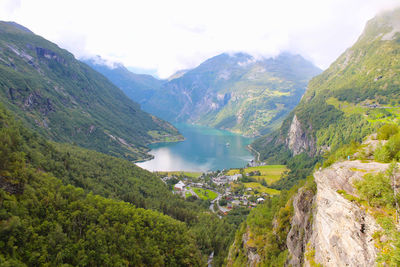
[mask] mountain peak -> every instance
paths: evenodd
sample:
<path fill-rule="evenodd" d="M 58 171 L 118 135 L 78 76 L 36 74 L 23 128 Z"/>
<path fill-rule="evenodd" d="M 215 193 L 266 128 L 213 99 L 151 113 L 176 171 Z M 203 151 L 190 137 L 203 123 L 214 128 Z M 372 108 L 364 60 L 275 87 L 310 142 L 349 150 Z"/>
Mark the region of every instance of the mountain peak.
<path fill-rule="evenodd" d="M 6 28 L 12 29 L 16 29 L 20 31 L 22 31 L 26 33 L 35 34 L 32 31 L 25 27 L 13 21 L 0 21 L 0 24 L 3 24 L 3 26 L 7 25 L 8 27 Z"/>

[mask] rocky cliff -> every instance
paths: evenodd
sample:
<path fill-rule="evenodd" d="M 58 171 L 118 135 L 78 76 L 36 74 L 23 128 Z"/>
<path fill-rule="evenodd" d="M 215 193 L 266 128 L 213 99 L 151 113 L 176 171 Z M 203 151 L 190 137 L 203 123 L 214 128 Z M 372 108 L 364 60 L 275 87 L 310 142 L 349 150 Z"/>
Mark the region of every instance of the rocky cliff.
<path fill-rule="evenodd" d="M 396 222 L 395 211 L 393 200 L 389 200 L 383 204 L 375 205 L 360 188 L 360 182 L 372 176 L 374 180 L 391 175 L 395 178 L 380 180 L 373 185 L 369 185 L 363 189 L 373 193 L 372 198 L 382 199 L 385 191 L 390 195 L 389 199 L 393 197 L 393 184 L 400 188 L 400 174 L 393 165 L 386 163 L 379 163 L 374 161 L 374 154 L 386 141 L 375 140 L 371 137 L 349 154 L 351 160 L 340 160 L 325 168 L 318 168 L 303 186 L 295 188 L 280 197 L 280 200 L 268 202 L 265 206 L 260 206 L 251 212 L 246 223 L 237 237 L 231 249 L 228 260 L 228 266 L 239 266 L 243 264 L 250 266 L 268 266 L 273 263 L 277 266 L 372 266 L 379 264 L 397 264 L 392 258 L 400 253 L 397 234 L 399 226 Z M 395 170 L 390 175 L 389 169 Z M 258 243 L 253 240 L 263 240 Z"/>
<path fill-rule="evenodd" d="M 361 179 L 367 173 L 375 173 L 385 171 L 389 165 L 374 162 L 368 163 L 363 163 L 359 161 L 346 161 L 337 163 L 326 169 L 314 172 L 314 176 L 317 187 L 317 193 L 313 204 L 314 208 L 311 235 L 308 242 L 305 265 L 309 267 L 312 260 L 325 266 L 374 266 L 379 252 L 376 246 L 373 234 L 382 229 L 373 216 L 363 206 L 356 202 L 346 199 L 345 195 L 355 195 L 356 193 L 353 187 L 353 182 Z"/>

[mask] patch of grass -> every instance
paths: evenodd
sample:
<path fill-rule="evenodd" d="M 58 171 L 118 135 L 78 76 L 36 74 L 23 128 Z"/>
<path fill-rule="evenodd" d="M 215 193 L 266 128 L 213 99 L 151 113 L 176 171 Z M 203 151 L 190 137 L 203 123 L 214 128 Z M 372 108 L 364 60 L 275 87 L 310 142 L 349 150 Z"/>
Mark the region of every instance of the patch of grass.
<path fill-rule="evenodd" d="M 392 107 L 389 105 L 385 105 L 385 107 L 381 107 L 373 108 L 364 106 L 361 104 L 356 104 L 345 101 L 339 101 L 337 98 L 331 97 L 326 100 L 327 105 L 333 105 L 336 109 L 340 110 L 345 113 L 346 116 L 350 116 L 356 114 L 364 116 L 368 122 L 373 123 L 386 123 L 390 124 L 399 122 L 400 118 L 400 107 Z"/>
<path fill-rule="evenodd" d="M 193 195 L 192 194 L 190 191 L 189 191 L 185 191 L 185 198 L 187 198 Z"/>
<path fill-rule="evenodd" d="M 204 200 L 214 200 L 218 195 L 218 194 L 208 189 L 197 188 L 193 188 L 193 190 L 197 195 L 200 198 Z"/>
<path fill-rule="evenodd" d="M 362 200 L 352 195 L 347 193 L 346 191 L 342 190 L 337 190 L 337 193 L 343 196 L 343 197 L 351 202 L 356 202 L 361 204 Z"/>
<path fill-rule="evenodd" d="M 363 172 L 363 173 L 367 172 L 367 170 L 355 168 L 350 168 L 351 171 L 359 172 Z"/>
<path fill-rule="evenodd" d="M 279 195 L 280 193 L 280 191 L 275 189 L 269 188 L 264 186 L 259 183 L 253 182 L 249 182 L 251 183 L 244 183 L 244 186 L 247 188 L 252 188 L 253 190 L 257 190 L 261 193 L 266 193 L 270 195 Z"/>
<path fill-rule="evenodd" d="M 269 185 L 278 181 L 281 179 L 282 173 L 286 171 L 287 169 L 285 165 L 263 165 L 265 166 L 251 167 L 245 168 L 244 171 L 246 173 L 256 172 L 260 172 L 260 175 L 253 176 L 249 176 L 256 179 L 258 180 L 256 181 L 262 181 L 262 180 L 266 181 L 268 185 Z M 241 173 L 239 169 L 232 169 L 227 172 L 227 175 L 232 175 Z"/>
<path fill-rule="evenodd" d="M 308 242 L 306 249 L 306 251 L 305 256 L 310 266 L 315 267 L 322 267 L 323 265 L 316 262 L 315 259 L 315 249 L 310 247 L 312 246 Z"/>

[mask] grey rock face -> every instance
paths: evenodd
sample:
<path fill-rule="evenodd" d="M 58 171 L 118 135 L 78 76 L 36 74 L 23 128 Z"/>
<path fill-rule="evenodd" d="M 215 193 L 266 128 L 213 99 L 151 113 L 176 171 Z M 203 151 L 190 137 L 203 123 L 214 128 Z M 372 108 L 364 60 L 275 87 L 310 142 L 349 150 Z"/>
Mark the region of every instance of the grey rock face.
<path fill-rule="evenodd" d="M 361 169 L 369 172 L 385 170 L 388 165 L 377 163 L 362 163 L 358 161 L 346 161 L 337 163 L 326 169 L 314 173 L 315 182 L 317 183 L 317 192 L 315 200 L 315 208 L 313 224 L 313 233 L 310 242 L 310 247 L 315 249 L 315 261 L 325 266 L 374 266 L 378 252 L 375 246 L 372 235 L 381 228 L 372 216 L 365 212 L 365 210 L 357 204 L 346 199 L 336 191 L 343 190 L 349 193 L 353 193 L 353 189 L 352 185 L 353 181 L 362 177 L 366 173 L 352 170 Z M 309 266 L 308 261 L 304 265 Z"/>
<path fill-rule="evenodd" d="M 311 155 L 315 153 L 315 143 L 312 137 L 308 136 L 306 132 L 303 129 L 301 123 L 298 119 L 296 115 L 294 115 L 288 134 L 286 141 L 286 143 L 288 147 L 292 152 L 294 156 L 306 151 Z"/>
<path fill-rule="evenodd" d="M 288 266 L 302 266 L 304 262 L 304 254 L 306 250 L 306 246 L 312 234 L 312 223 L 311 216 L 313 211 L 312 207 L 314 200 L 314 193 L 310 190 L 303 187 L 299 191 L 293 201 L 294 213 L 291 223 L 291 228 L 288 234 L 286 243 L 288 248 L 289 254 L 289 259 L 287 263 Z"/>

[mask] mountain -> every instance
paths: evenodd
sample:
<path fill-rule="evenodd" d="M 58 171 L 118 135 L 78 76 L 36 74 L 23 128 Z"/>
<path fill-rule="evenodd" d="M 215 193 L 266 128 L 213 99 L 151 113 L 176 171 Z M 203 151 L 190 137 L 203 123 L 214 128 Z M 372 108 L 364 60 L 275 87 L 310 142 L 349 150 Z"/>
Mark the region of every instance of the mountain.
<path fill-rule="evenodd" d="M 75 59 L 73 55 L 67 51 L 33 33 L 24 27 L 12 22 L 0 22 L 0 101 L 28 126 L 35 129 L 44 136 L 58 142 L 74 143 L 80 146 L 123 157 L 133 160 L 139 160 L 148 157 L 146 145 L 153 142 L 177 140 L 181 138 L 178 132 L 172 125 L 141 110 L 139 105 L 125 96 L 122 91 L 110 82 L 106 78 L 83 63 Z"/>
<path fill-rule="evenodd" d="M 117 86 L 131 99 L 140 104 L 142 104 L 150 98 L 159 90 L 160 90 L 164 82 L 164 81 L 157 79 L 150 75 L 144 74 L 137 74 L 133 73 L 126 68 L 122 64 L 116 63 L 112 63 L 112 66 L 100 57 L 98 56 L 94 58 L 90 58 L 82 60 L 85 63 L 94 69 L 108 78 L 111 82 Z"/>
<path fill-rule="evenodd" d="M 292 188 L 279 196 L 266 199 L 265 203 L 253 209 L 237 233 L 227 260 L 227 266 L 400 266 L 399 195 L 400 181 L 399 177 L 400 144 L 399 117 L 400 111 L 399 78 L 400 56 L 400 8 L 379 15 L 368 22 L 362 34 L 354 45 L 348 49 L 323 73 L 310 81 L 307 91 L 298 105 L 285 120 L 280 129 L 257 140 L 252 146 L 259 151 L 261 160 L 287 163 L 291 170 L 281 181 L 279 188 Z"/>
<path fill-rule="evenodd" d="M 400 110 L 400 99 L 399 90 L 400 78 L 399 74 L 400 68 L 400 8 L 390 12 L 382 14 L 368 22 L 362 34 L 354 45 L 348 49 L 324 72 L 310 81 L 308 88 L 299 104 L 284 121 L 280 129 L 255 141 L 252 146 L 261 154 L 260 159 L 270 162 L 282 162 L 293 156 L 299 156 L 305 153 L 310 157 L 318 156 L 330 151 L 334 151 L 341 144 L 353 141 L 361 141 L 363 137 L 372 132 L 383 123 L 393 123 L 398 121 L 398 114 Z"/>
<path fill-rule="evenodd" d="M 121 75 L 122 67 L 112 69 L 106 66 L 96 68 L 122 89 L 125 93 L 141 103 L 143 109 L 170 122 L 181 122 L 201 124 L 228 130 L 250 136 L 257 136 L 277 128 L 285 116 L 296 106 L 304 92 L 309 79 L 320 72 L 318 68 L 300 56 L 284 53 L 275 58 L 259 59 L 244 53 L 222 54 L 209 59 L 193 69 L 180 71 L 171 76 L 168 80 L 150 83 L 138 82 L 139 77 L 144 76 L 133 74 L 129 76 L 131 85 L 125 83 L 127 75 Z"/>

